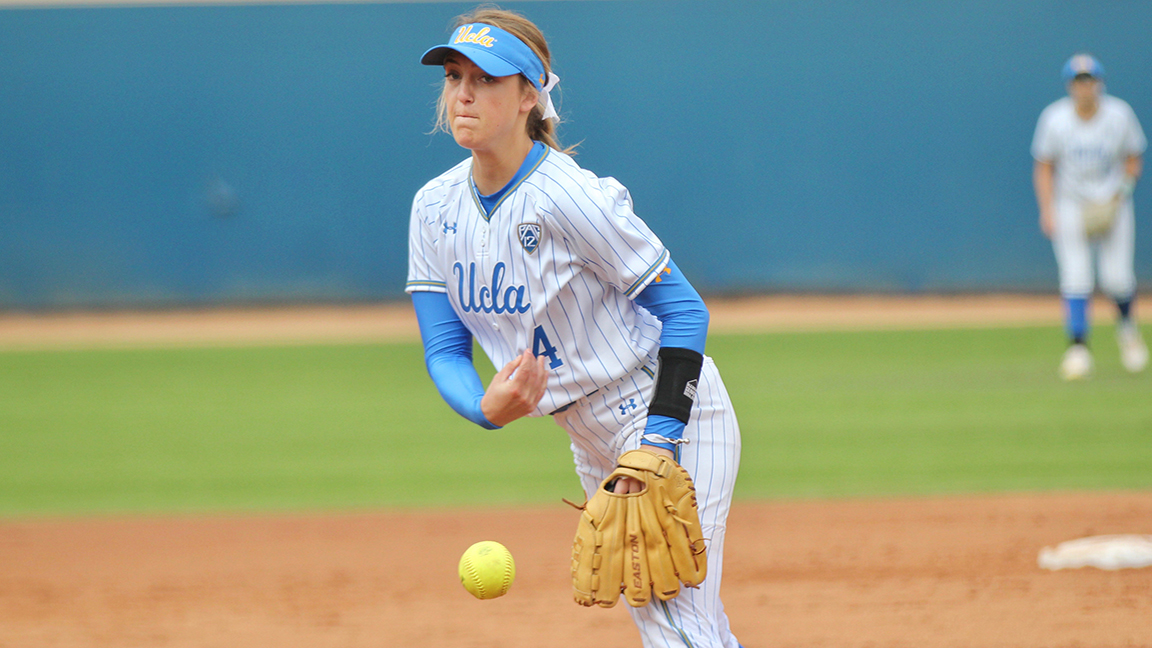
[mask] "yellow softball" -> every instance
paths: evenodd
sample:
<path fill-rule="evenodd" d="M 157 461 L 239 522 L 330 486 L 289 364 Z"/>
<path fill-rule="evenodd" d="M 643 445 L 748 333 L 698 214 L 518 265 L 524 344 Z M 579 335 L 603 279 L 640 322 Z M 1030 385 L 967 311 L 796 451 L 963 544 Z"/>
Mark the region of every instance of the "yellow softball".
<path fill-rule="evenodd" d="M 499 597 L 507 593 L 515 577 L 515 565 L 511 554 L 502 544 L 492 541 L 481 541 L 468 548 L 461 557 L 459 565 L 459 575 L 464 588 L 475 597 L 481 599 L 491 599 Z"/>

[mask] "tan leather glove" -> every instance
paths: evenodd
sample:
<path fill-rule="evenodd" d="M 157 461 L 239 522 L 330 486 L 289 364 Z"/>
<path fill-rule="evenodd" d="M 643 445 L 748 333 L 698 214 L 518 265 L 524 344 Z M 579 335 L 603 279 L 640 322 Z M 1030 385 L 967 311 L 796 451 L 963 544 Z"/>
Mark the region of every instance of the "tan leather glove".
<path fill-rule="evenodd" d="M 642 607 L 650 602 L 653 594 L 661 600 L 670 600 L 679 594 L 681 584 L 695 588 L 705 579 L 707 570 L 705 546 L 698 515 L 695 490 L 688 472 L 673 460 L 642 450 L 634 450 L 621 455 L 617 468 L 602 484 L 590 500 L 584 505 L 573 546 L 572 571 L 575 601 L 586 606 L 613 607 L 622 591 L 631 607 Z M 617 494 L 612 491 L 615 480 L 623 476 L 633 477 L 645 485 L 639 493 Z"/>
<path fill-rule="evenodd" d="M 1103 202 L 1088 202 L 1083 205 L 1082 212 L 1082 218 L 1085 235 L 1090 238 L 1102 236 L 1108 233 L 1113 228 L 1120 202 L 1119 197 Z"/>

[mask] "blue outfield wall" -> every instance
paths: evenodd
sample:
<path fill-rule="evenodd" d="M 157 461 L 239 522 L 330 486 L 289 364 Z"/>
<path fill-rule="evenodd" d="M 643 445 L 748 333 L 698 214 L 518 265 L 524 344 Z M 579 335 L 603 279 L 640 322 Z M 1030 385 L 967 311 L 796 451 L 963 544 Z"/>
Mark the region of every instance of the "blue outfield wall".
<path fill-rule="evenodd" d="M 1064 93 L 1058 70 L 1072 51 L 1096 52 L 1109 72 L 1109 91 L 1130 102 L 1147 127 L 1152 127 L 1152 3 L 1075 1 L 780 0 L 764 2 L 510 2 L 549 34 L 561 85 L 562 139 L 580 143 L 578 161 L 629 186 L 636 206 L 702 291 L 1055 291 L 1055 266 L 1049 244 L 1038 232 L 1028 148 L 1039 111 Z M 420 3 L 0 9 L 0 308 L 126 307 L 232 303 L 395 299 L 403 297 L 410 198 L 423 183 L 465 156 L 447 134 L 429 135 L 439 70 L 418 65 L 419 53 L 446 37 L 451 19 L 472 4 Z M 1137 188 L 1139 278 L 1152 281 L 1152 189 Z"/>

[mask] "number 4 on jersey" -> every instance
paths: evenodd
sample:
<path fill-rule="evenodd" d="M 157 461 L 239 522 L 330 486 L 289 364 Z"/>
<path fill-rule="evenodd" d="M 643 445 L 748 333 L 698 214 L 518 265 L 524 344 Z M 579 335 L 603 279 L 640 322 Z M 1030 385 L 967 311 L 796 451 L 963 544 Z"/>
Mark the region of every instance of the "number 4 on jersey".
<path fill-rule="evenodd" d="M 550 359 L 549 366 L 551 369 L 555 369 L 563 365 L 563 361 L 558 357 L 556 347 L 551 345 L 545 332 L 542 326 L 537 326 L 534 331 L 533 348 L 533 354 L 537 356 L 545 356 Z"/>

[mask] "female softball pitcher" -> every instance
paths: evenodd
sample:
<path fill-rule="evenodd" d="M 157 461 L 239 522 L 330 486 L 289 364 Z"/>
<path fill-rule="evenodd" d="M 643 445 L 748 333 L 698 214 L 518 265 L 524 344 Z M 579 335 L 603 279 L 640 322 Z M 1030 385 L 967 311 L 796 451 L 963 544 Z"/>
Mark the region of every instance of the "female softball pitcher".
<path fill-rule="evenodd" d="M 1066 62 L 1062 73 L 1069 95 L 1047 106 L 1039 118 L 1032 145 L 1035 190 L 1043 233 L 1051 239 L 1059 271 L 1060 290 L 1063 298 L 1069 343 L 1059 371 L 1066 380 L 1086 379 L 1092 371 L 1092 357 L 1088 347 L 1088 304 L 1094 289 L 1093 252 L 1097 256 L 1101 289 L 1116 302 L 1118 310 L 1117 338 L 1123 366 L 1132 373 L 1144 370 L 1149 354 L 1133 315 L 1136 287 L 1134 268 L 1135 227 L 1132 193 L 1142 169 L 1142 155 L 1146 147 L 1146 139 L 1132 108 L 1122 100 L 1102 93 L 1104 69 L 1093 56 L 1077 53 Z"/>
<path fill-rule="evenodd" d="M 550 95 L 560 79 L 552 72 L 550 50 L 539 28 L 518 13 L 483 7 L 459 18 L 448 43 L 431 48 L 420 58 L 423 64 L 444 67 L 444 82 L 437 109 L 437 125 L 472 155 L 419 189 L 412 204 L 407 292 L 411 294 L 420 326 L 428 371 L 443 398 L 458 413 L 485 429 L 496 429 L 524 416 L 550 415 L 569 434 L 577 473 L 590 499 L 614 470 L 622 454 L 638 450 L 677 460 L 695 482 L 700 525 L 707 544 L 707 575 L 698 588 L 685 588 L 672 598 L 629 608 L 646 647 L 738 648 L 719 597 L 725 529 L 740 458 L 739 430 L 729 397 L 712 360 L 704 355 L 709 311 L 658 238 L 634 212 L 628 190 L 612 178 L 600 178 L 577 165 L 555 140 L 556 113 Z M 474 337 L 499 371 L 485 389 L 473 365 L 471 352 Z M 637 492 L 639 481 L 626 478 L 606 482 L 615 493 Z"/>

